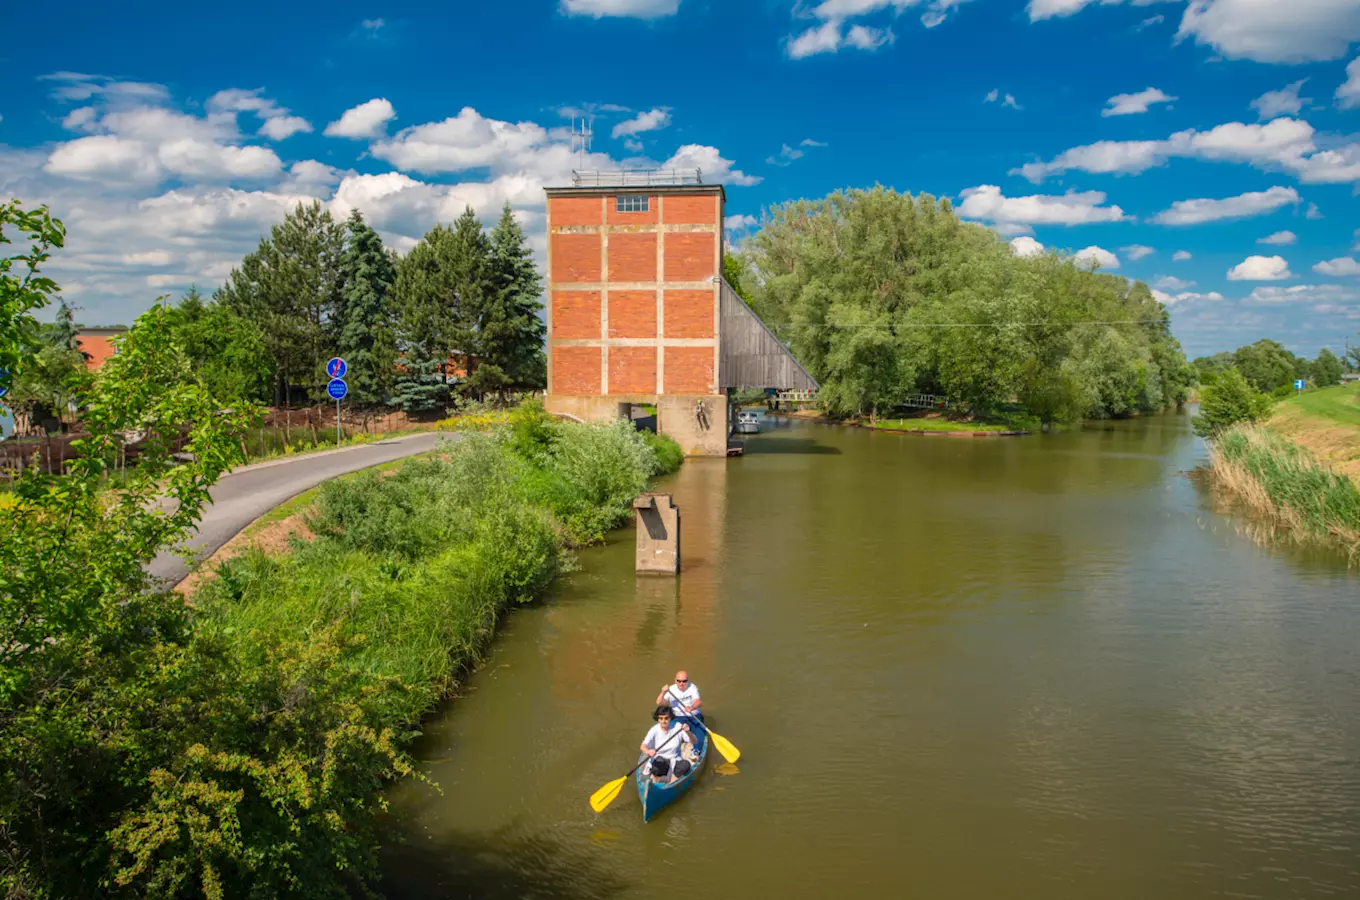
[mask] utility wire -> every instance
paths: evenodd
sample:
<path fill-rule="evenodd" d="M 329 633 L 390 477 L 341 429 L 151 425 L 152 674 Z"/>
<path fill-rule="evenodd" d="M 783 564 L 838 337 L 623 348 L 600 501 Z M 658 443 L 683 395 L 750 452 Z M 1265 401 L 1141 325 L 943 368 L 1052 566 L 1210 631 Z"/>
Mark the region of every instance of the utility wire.
<path fill-rule="evenodd" d="M 1120 321 L 1104 321 L 1069 323 L 1065 325 L 1051 322 L 1012 322 L 990 323 L 898 323 L 884 324 L 876 323 L 844 324 L 828 323 L 799 325 L 791 323 L 779 324 L 773 327 L 785 329 L 795 328 L 812 329 L 835 328 L 991 328 L 1052 326 L 1074 328 L 1078 327 L 1127 325 L 1162 326 L 1161 322 L 1142 320 L 1124 320 Z"/>

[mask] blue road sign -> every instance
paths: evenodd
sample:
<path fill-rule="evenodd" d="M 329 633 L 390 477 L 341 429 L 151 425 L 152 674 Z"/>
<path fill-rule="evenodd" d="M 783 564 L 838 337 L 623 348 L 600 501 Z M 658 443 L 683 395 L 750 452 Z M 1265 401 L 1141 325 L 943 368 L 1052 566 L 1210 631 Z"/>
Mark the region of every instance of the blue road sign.
<path fill-rule="evenodd" d="M 328 383 L 327 390 L 330 397 L 337 401 L 341 400 L 348 394 L 348 387 L 346 382 L 340 378 L 335 378 Z"/>
<path fill-rule="evenodd" d="M 343 379 L 347 373 L 347 364 L 343 358 L 336 357 L 329 360 L 326 365 L 326 372 L 331 379 Z"/>
<path fill-rule="evenodd" d="M 1300 391 L 1306 388 L 1306 380 L 1302 379 L 1297 379 L 1299 380 L 1295 380 L 1294 386 Z"/>

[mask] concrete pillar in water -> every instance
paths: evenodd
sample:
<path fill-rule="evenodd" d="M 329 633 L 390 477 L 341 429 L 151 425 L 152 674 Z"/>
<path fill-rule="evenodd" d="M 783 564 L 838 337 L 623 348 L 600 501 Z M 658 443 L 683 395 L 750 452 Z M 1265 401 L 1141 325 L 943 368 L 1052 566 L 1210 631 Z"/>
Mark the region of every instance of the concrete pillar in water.
<path fill-rule="evenodd" d="M 636 572 L 676 575 L 680 568 L 680 510 L 674 505 L 672 495 L 660 493 L 645 493 L 634 500 L 637 523 L 636 554 Z"/>

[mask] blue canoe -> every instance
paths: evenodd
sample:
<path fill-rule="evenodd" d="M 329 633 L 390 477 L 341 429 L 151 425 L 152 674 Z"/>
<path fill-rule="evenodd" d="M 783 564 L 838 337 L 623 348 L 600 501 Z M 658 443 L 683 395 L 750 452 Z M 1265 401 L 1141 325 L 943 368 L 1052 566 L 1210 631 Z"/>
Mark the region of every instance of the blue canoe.
<path fill-rule="evenodd" d="M 636 774 L 637 789 L 643 811 L 644 822 L 648 822 L 662 810 L 687 792 L 697 780 L 706 762 L 709 742 L 707 732 L 702 726 L 692 725 L 691 730 L 695 740 L 695 749 L 699 757 L 686 775 L 669 784 L 664 785 L 653 783 L 649 766 L 640 765 Z M 640 754 L 639 763 L 645 758 L 645 754 Z"/>

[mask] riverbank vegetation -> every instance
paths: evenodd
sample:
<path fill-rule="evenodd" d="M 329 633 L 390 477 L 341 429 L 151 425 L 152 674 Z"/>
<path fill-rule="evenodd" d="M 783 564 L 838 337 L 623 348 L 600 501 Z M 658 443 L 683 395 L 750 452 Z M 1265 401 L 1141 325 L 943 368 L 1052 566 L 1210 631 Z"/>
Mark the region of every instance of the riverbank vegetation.
<path fill-rule="evenodd" d="M 828 414 L 841 417 L 886 415 L 910 393 L 943 394 L 982 416 L 1012 401 L 1043 422 L 1132 416 L 1184 403 L 1195 377 L 1170 329 L 1168 314 L 1146 285 L 1092 270 L 1056 253 L 1022 259 L 991 230 L 960 220 L 948 201 L 878 188 L 838 192 L 822 199 L 775 206 L 729 269 L 757 312 L 821 383 L 820 397 Z"/>
<path fill-rule="evenodd" d="M 1233 351 L 1195 359 L 1193 363 L 1201 385 L 1212 385 L 1224 372 L 1237 371 L 1254 390 L 1280 399 L 1295 396 L 1295 381 L 1303 379 L 1313 388 L 1329 387 L 1339 383 L 1342 375 L 1353 363 L 1360 363 L 1360 348 L 1344 360 L 1324 346 L 1313 360 L 1296 355 L 1274 340 L 1262 339 Z"/>
<path fill-rule="evenodd" d="M 1355 561 L 1360 555 L 1360 489 L 1354 480 L 1335 472 L 1311 452 L 1258 425 L 1238 424 L 1220 433 L 1211 444 L 1210 472 L 1216 487 L 1244 505 L 1271 526 L 1299 540 L 1323 540 L 1339 543 Z"/>
<path fill-rule="evenodd" d="M 1309 450 L 1336 471 L 1360 483 L 1360 382 L 1347 385 L 1307 392 L 1280 402 L 1274 406 L 1266 423 L 1270 429 L 1285 438 Z"/>

